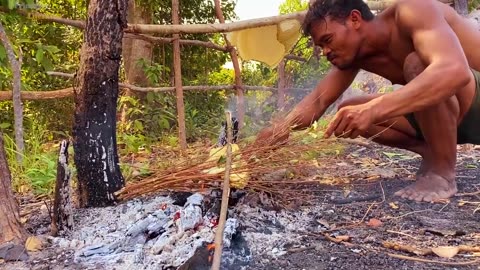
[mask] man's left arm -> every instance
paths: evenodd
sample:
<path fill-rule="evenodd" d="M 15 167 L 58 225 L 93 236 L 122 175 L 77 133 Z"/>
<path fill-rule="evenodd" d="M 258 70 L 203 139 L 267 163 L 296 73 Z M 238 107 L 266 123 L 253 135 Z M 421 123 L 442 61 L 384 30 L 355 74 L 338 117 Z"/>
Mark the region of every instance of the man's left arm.
<path fill-rule="evenodd" d="M 376 114 L 375 121 L 380 121 L 412 112 L 422 110 L 428 107 L 441 102 L 454 95 L 458 90 L 467 85 L 470 79 L 469 65 L 459 40 L 446 21 L 442 10 L 437 4 L 429 0 L 425 1 L 407 1 L 400 3 L 397 10 L 396 19 L 398 26 L 411 37 L 416 52 L 426 66 L 425 70 L 399 90 L 384 95 L 371 101 L 372 108 Z"/>

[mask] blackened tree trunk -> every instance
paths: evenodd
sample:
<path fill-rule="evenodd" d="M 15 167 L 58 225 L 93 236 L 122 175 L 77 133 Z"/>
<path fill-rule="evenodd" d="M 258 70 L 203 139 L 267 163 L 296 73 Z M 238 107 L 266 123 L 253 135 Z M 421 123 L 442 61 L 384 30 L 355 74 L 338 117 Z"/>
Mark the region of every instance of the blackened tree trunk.
<path fill-rule="evenodd" d="M 11 177 L 5 154 L 3 142 L 3 136 L 0 132 L 0 245 L 8 242 L 12 242 L 16 244 L 23 245 L 24 241 L 26 238 L 26 233 L 19 220 L 19 207 L 14 197 L 11 187 Z"/>
<path fill-rule="evenodd" d="M 127 12 L 128 0 L 91 0 L 88 7 L 88 16 L 84 36 L 84 42 L 81 52 L 81 58 L 76 87 L 74 92 L 75 104 L 75 120 L 73 130 L 75 155 L 74 160 L 77 169 L 80 205 L 84 207 L 106 206 L 115 203 L 114 193 L 124 186 L 124 179 L 120 171 L 116 138 L 116 109 L 118 93 L 119 68 L 122 52 L 122 45 L 123 31 L 127 24 Z"/>

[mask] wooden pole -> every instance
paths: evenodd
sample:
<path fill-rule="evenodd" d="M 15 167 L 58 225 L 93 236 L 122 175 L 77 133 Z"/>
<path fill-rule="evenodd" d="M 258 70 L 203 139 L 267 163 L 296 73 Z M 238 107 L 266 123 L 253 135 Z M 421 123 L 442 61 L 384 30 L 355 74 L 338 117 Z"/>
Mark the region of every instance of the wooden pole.
<path fill-rule="evenodd" d="M 212 270 L 219 270 L 220 268 L 221 258 L 223 246 L 223 237 L 227 214 L 229 197 L 230 191 L 230 174 L 232 159 L 232 128 L 231 113 L 227 111 L 226 113 L 227 133 L 226 156 L 225 173 L 224 177 L 222 197 L 219 221 L 216 232 L 215 237 L 215 247 L 213 260 L 212 265 Z"/>
<path fill-rule="evenodd" d="M 278 72 L 278 90 L 277 97 L 278 95 L 277 106 L 278 110 L 281 111 L 284 109 L 285 103 L 285 90 L 286 86 L 285 69 L 285 59 L 279 63 L 279 64 L 277 68 Z"/>
<path fill-rule="evenodd" d="M 231 44 L 226 37 L 224 33 L 224 38 L 228 49 L 229 47 L 229 51 L 233 65 L 235 74 L 235 85 L 237 93 L 237 117 L 239 125 L 239 130 L 241 130 L 243 126 L 244 120 L 245 111 L 244 98 L 243 86 L 241 76 L 241 72 L 238 59 L 235 48 Z M 222 25 L 225 21 L 221 7 L 220 0 L 214 0 L 216 15 Z"/>
<path fill-rule="evenodd" d="M 181 72 L 180 42 L 179 41 L 180 38 L 178 34 L 174 34 L 173 37 L 174 38 L 173 45 L 174 78 L 175 84 L 176 93 L 177 115 L 179 139 L 181 150 L 185 151 L 187 147 L 186 137 L 185 116 L 184 98 L 183 94 Z M 179 0 L 172 0 L 172 21 L 173 25 L 180 25 L 179 12 Z"/>

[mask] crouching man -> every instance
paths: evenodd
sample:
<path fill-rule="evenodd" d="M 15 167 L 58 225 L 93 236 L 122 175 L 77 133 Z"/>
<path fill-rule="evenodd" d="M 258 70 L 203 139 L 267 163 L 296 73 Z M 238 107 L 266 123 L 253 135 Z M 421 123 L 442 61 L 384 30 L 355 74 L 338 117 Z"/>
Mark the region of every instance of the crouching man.
<path fill-rule="evenodd" d="M 422 163 L 416 177 L 416 182 L 396 192 L 397 196 L 418 201 L 433 201 L 447 198 L 456 193 L 455 172 L 457 144 L 469 143 L 480 144 L 480 72 L 480 35 L 475 27 L 459 15 L 449 6 L 435 0 L 399 0 L 377 15 L 373 15 L 363 0 L 316 0 L 311 3 L 303 24 L 304 31 L 322 51 L 332 65 L 331 69 L 311 93 L 298 104 L 286 118 L 263 130 L 258 134 L 256 144 L 279 144 L 288 138 L 290 128 L 296 130 L 306 128 L 323 115 L 326 110 L 350 85 L 360 69 L 377 74 L 403 87 L 390 93 L 357 97 L 344 101 L 326 130 L 325 137 L 335 136 L 352 138 L 377 136 L 374 141 L 387 146 L 410 150 L 422 156 Z"/>

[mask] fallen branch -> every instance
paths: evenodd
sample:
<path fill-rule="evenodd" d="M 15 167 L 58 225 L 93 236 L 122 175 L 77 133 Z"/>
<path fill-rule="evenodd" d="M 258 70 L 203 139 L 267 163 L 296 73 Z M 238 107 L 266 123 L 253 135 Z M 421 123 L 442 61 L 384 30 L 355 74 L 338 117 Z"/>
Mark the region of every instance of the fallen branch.
<path fill-rule="evenodd" d="M 227 136 L 227 143 L 225 173 L 223 185 L 222 199 L 221 203 L 221 207 L 219 219 L 219 223 L 216 231 L 215 240 L 215 248 L 212 266 L 212 270 L 219 270 L 220 268 L 221 258 L 223 246 L 223 236 L 225 227 L 228 208 L 229 195 L 230 191 L 230 173 L 232 162 L 232 140 L 233 136 L 232 131 L 232 121 L 230 112 L 226 112 Z"/>
<path fill-rule="evenodd" d="M 419 262 L 430 263 L 440 264 L 444 265 L 457 266 L 474 265 L 472 264 L 480 263 L 480 259 L 472 260 L 473 261 L 459 262 L 448 262 L 431 260 L 413 257 L 406 256 L 402 255 L 388 253 L 387 255 L 388 255 L 395 258 L 413 261 Z"/>
<path fill-rule="evenodd" d="M 421 255 L 423 256 L 428 255 L 433 253 L 431 249 L 425 248 L 419 248 L 411 246 L 404 245 L 387 241 L 384 241 L 382 244 L 385 248 L 392 249 L 392 250 L 401 251 L 414 254 L 417 255 Z"/>

